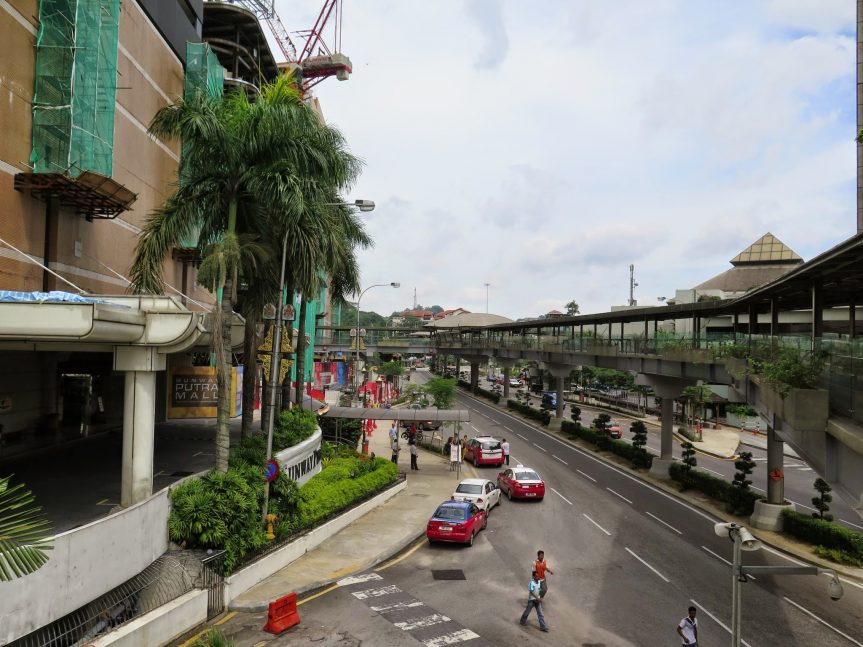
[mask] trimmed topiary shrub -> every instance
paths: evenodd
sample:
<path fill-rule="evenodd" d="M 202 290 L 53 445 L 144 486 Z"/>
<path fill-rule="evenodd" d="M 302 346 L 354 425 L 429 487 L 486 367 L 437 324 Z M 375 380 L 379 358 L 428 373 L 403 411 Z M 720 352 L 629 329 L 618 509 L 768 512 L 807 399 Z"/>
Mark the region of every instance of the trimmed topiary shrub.
<path fill-rule="evenodd" d="M 529 418 L 536 420 L 545 427 L 551 422 L 551 414 L 547 411 L 534 408 L 526 404 L 521 403 L 515 400 L 509 399 L 507 402 L 507 407 L 516 411 L 524 415 Z"/>
<path fill-rule="evenodd" d="M 690 488 L 695 489 L 715 500 L 730 505 L 732 496 L 738 496 L 740 501 L 736 504 L 739 510 L 736 514 L 745 515 L 752 514 L 756 502 L 764 497 L 750 490 L 740 490 L 727 481 L 697 469 L 689 469 L 681 463 L 675 462 L 669 466 L 669 474 L 673 480 Z"/>

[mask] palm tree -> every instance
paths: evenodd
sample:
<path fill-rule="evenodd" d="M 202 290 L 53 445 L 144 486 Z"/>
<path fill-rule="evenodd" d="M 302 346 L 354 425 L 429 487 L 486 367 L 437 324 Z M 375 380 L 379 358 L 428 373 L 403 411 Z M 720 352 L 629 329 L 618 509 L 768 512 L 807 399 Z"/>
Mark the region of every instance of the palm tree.
<path fill-rule="evenodd" d="M 198 231 L 198 246 L 204 257 L 198 280 L 211 286 L 217 297 L 212 326 L 218 390 L 216 448 L 216 469 L 227 471 L 229 444 L 230 376 L 230 343 L 231 321 L 238 275 L 242 269 L 266 263 L 265 247 L 254 236 L 271 237 L 274 229 L 282 230 L 306 216 L 305 200 L 350 185 L 359 171 L 359 161 L 348 153 L 339 132 L 323 125 L 311 109 L 304 105 L 289 76 L 284 76 L 264 87 L 254 102 L 241 90 L 218 99 L 199 93 L 160 109 L 149 126 L 151 134 L 160 138 L 179 139 L 184 147 L 178 187 L 146 225 L 138 244 L 131 272 L 134 290 L 154 294 L 162 291 L 161 267 L 168 252 Z M 306 266 L 306 258 L 315 258 L 315 241 L 302 232 L 290 262 Z"/>
<path fill-rule="evenodd" d="M 35 497 L 21 484 L 10 487 L 11 477 L 0 477 L 0 582 L 13 580 L 36 571 L 48 560 L 47 551 L 53 548 L 48 538 L 50 530 L 48 521 L 41 512 L 41 508 L 35 505 Z"/>

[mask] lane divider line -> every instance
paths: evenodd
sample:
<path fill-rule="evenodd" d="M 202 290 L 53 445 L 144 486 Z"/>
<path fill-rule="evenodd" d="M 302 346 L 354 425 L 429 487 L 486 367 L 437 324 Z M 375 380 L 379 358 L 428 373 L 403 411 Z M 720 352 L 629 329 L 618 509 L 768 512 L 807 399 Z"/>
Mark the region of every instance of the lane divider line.
<path fill-rule="evenodd" d="M 679 530 L 669 524 L 655 515 L 648 511 L 645 511 L 646 514 L 667 527 L 679 535 L 684 534 Z"/>
<path fill-rule="evenodd" d="M 716 616 L 709 611 L 702 605 L 698 603 L 694 600 L 690 598 L 690 602 L 695 606 L 702 611 L 715 622 L 724 629 L 730 634 L 732 633 L 731 629 Z M 741 639 L 741 643 L 747 647 L 752 647 L 749 643 Z"/>
<path fill-rule="evenodd" d="M 532 443 L 533 445 L 542 451 L 546 453 L 547 453 L 547 450 L 535 443 Z"/>
<path fill-rule="evenodd" d="M 667 578 L 655 568 L 648 563 L 640 557 L 627 547 L 624 549 L 659 577 L 667 583 L 671 581 Z"/>
<path fill-rule="evenodd" d="M 633 504 L 633 502 L 619 493 L 614 490 L 610 488 L 606 487 L 606 490 L 610 492 L 631 505 Z"/>
<path fill-rule="evenodd" d="M 521 438 L 526 441 L 528 441 L 528 439 L 527 437 L 517 433 L 517 435 Z"/>
<path fill-rule="evenodd" d="M 719 555 L 707 547 L 702 545 L 701 548 L 708 553 L 717 559 L 729 566 L 733 566 L 732 562 Z"/>
<path fill-rule="evenodd" d="M 597 480 L 579 469 L 576 469 L 576 471 L 586 478 L 595 483 L 597 482 Z"/>
<path fill-rule="evenodd" d="M 557 489 L 551 488 L 549 488 L 569 505 L 573 505 L 571 501 L 570 501 L 556 490 Z"/>
<path fill-rule="evenodd" d="M 553 454 L 552 453 L 552 457 L 564 464 L 568 466 L 568 463 L 562 459 L 557 456 Z"/>
<path fill-rule="evenodd" d="M 601 526 L 589 516 L 585 513 L 582 513 L 584 517 L 598 528 L 608 536 L 611 536 L 611 533 L 605 529 Z"/>
<path fill-rule="evenodd" d="M 827 622 L 810 611 L 787 597 L 783 595 L 783 599 L 797 608 L 815 620 L 832 630 L 852 643 L 861 647 L 863 647 L 863 643 L 858 641 Z"/>

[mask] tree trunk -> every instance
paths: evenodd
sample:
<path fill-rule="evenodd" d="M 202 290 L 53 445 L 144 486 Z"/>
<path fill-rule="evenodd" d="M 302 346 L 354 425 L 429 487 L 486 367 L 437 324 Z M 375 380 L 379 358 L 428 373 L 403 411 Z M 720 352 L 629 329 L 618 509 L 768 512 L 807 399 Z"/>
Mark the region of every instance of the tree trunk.
<path fill-rule="evenodd" d="M 244 340 L 244 359 L 245 357 L 243 380 L 243 405 L 241 435 L 241 439 L 253 433 L 254 405 L 255 392 L 257 385 L 257 350 L 258 344 L 257 329 L 258 317 L 247 312 Z"/>
<path fill-rule="evenodd" d="M 307 301 L 305 297 L 302 297 L 298 315 L 298 334 L 296 348 L 296 377 L 295 400 L 302 408 L 304 400 L 305 351 L 306 347 L 305 338 L 305 332 L 307 308 Z"/>
<path fill-rule="evenodd" d="M 270 402 L 270 398 L 275 396 L 270 391 L 270 378 L 262 372 L 261 406 L 260 427 L 261 431 L 266 431 L 266 415 L 264 415 Z M 268 329 L 272 329 L 272 324 L 265 323 L 263 336 L 265 340 L 269 333 Z"/>
<path fill-rule="evenodd" d="M 218 390 L 217 409 L 217 423 L 215 441 L 215 447 L 216 471 L 227 472 L 230 443 L 230 418 L 231 386 L 231 327 L 232 317 L 231 294 L 233 287 L 232 278 L 228 277 L 225 281 L 219 301 L 219 329 L 213 331 L 217 362 L 217 386 Z"/>

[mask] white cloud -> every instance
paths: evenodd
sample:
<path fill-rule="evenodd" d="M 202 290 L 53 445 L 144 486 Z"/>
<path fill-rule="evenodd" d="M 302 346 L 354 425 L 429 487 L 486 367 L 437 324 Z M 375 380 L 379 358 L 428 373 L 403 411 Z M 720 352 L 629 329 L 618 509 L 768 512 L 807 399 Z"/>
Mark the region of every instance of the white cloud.
<path fill-rule="evenodd" d="M 366 0 L 346 6 L 342 47 L 355 66 L 349 83 L 328 80 L 316 88 L 328 121 L 340 127 L 366 167 L 352 197 L 375 199 L 379 207 L 367 220 L 376 248 L 361 254 L 363 285 L 401 280 L 402 290 L 371 290 L 362 305 L 387 313 L 411 305 L 415 286 L 419 303 L 485 311 L 485 282 L 490 282 L 490 310 L 513 318 L 541 314 L 576 299 L 584 312 L 603 311 L 628 299 L 628 264 L 635 263 L 639 302 L 649 303 L 729 269 L 728 260 L 769 230 L 807 259 L 855 232 L 854 7 L 848 0 L 740 0 L 724 3 L 701 0 L 549 0 L 542 2 L 451 0 Z M 320 0 L 278 1 L 283 20 L 296 30 L 312 24 Z"/>

